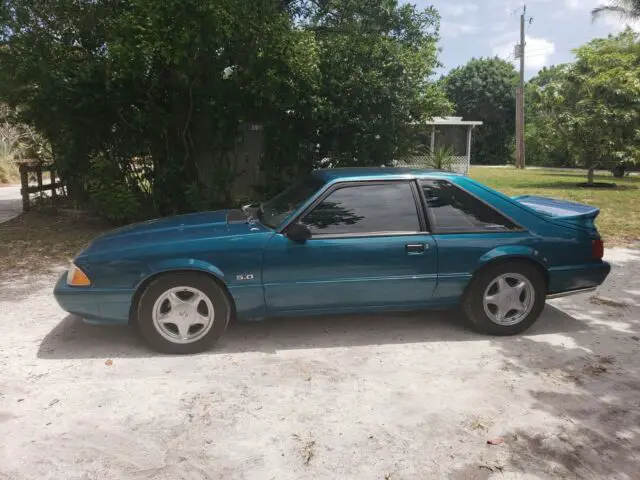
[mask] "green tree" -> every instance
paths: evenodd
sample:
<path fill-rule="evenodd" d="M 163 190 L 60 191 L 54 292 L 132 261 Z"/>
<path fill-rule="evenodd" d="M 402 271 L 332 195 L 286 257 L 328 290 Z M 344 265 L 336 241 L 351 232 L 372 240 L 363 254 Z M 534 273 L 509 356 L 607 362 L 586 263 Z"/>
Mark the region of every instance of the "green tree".
<path fill-rule="evenodd" d="M 243 0 L 95 0 L 87 3 L 74 0 L 4 0 L 0 4 L 0 100 L 20 109 L 21 120 L 34 127 L 49 142 L 58 168 L 73 195 L 106 216 L 123 220 L 141 216 L 162 215 L 229 204 L 234 171 L 230 158 L 243 122 L 257 122 L 265 126 L 267 148 L 263 166 L 269 184 L 313 167 L 315 160 L 329 155 L 339 164 L 385 164 L 406 149 L 412 134 L 407 124 L 444 113 L 448 104 L 443 94 L 429 79 L 437 63 L 438 14 L 433 8 L 422 11 L 394 0 L 266 0 L 254 3 Z"/>
<path fill-rule="evenodd" d="M 366 0 L 315 0 L 289 3 L 288 9 L 294 13 L 297 26 L 307 34 L 312 34 L 318 61 L 315 89 L 306 93 L 286 114 L 274 117 L 267 123 L 267 146 L 265 157 L 267 180 L 264 193 L 280 190 L 289 178 L 313 167 L 326 166 L 375 165 L 390 164 L 394 159 L 404 157 L 415 143 L 416 129 L 412 126 L 428 118 L 447 113 L 451 107 L 443 92 L 431 78 L 437 64 L 437 46 L 439 17 L 435 9 L 420 10 L 410 5 L 399 5 L 397 0 L 370 1 Z"/>
<path fill-rule="evenodd" d="M 566 139 L 555 125 L 557 121 L 554 111 L 547 102 L 551 99 L 544 95 L 545 87 L 549 84 L 565 77 L 568 64 L 562 64 L 543 68 L 537 75 L 527 82 L 525 89 L 525 138 L 527 163 L 533 165 L 559 167 L 569 167 L 574 165 L 573 157 Z"/>
<path fill-rule="evenodd" d="M 534 128 L 552 126 L 545 131 L 556 144 L 565 143 L 573 164 L 588 168 L 588 183 L 592 184 L 595 168 L 609 168 L 620 161 L 637 162 L 640 154 L 640 46 L 637 42 L 638 35 L 629 29 L 619 35 L 591 41 L 575 50 L 576 61 L 572 64 L 555 69 L 543 85 L 533 88 L 537 115 L 533 123 Z"/>
<path fill-rule="evenodd" d="M 472 147 L 473 149 L 474 163 L 491 164 L 504 164 L 511 158 L 514 146 L 515 124 L 515 89 L 518 79 L 517 73 L 512 64 L 496 57 L 473 59 L 463 66 L 455 68 L 441 80 L 442 87 L 454 106 L 455 113 L 467 119 L 484 121 L 482 126 L 474 134 Z"/>
<path fill-rule="evenodd" d="M 312 34 L 292 27 L 292 18 L 279 1 L 249 2 L 242 0 L 199 1 L 195 0 L 97 0 L 93 2 L 21 0 L 5 0 L 0 15 L 0 96 L 12 105 L 20 105 L 24 120 L 36 127 L 50 141 L 60 171 L 76 196 L 88 201 L 106 215 L 116 217 L 124 211 L 148 215 L 167 214 L 229 202 L 231 171 L 226 155 L 235 145 L 239 125 L 244 121 L 260 122 L 275 117 L 313 94 L 317 73 L 317 51 Z M 121 201 L 133 204 L 125 210 L 105 193 L 112 184 L 114 193 L 123 192 Z"/>
<path fill-rule="evenodd" d="M 411 5 L 399 5 L 397 0 L 326 0 L 317 2 L 307 12 L 306 29 L 316 32 L 320 51 L 320 70 L 322 78 L 315 112 L 319 157 L 331 157 L 334 165 L 385 165 L 408 151 L 412 138 L 411 124 L 446 113 L 450 107 L 444 93 L 430 78 L 438 64 L 437 51 L 439 16 L 433 7 L 422 11 Z"/>

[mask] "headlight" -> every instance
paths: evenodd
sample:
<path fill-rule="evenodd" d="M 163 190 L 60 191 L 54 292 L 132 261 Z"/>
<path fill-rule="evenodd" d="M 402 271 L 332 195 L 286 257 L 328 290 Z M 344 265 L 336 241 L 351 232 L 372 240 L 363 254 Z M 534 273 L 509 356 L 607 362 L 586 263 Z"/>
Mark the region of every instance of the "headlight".
<path fill-rule="evenodd" d="M 90 280 L 84 272 L 72 262 L 70 266 L 69 270 L 67 274 L 67 285 L 72 286 L 90 286 L 91 284 Z"/>

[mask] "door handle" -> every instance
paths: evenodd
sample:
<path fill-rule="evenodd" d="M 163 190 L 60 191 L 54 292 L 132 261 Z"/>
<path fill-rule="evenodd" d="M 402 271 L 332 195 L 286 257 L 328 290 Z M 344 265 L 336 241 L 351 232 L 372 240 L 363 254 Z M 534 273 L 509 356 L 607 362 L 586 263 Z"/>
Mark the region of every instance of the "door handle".
<path fill-rule="evenodd" d="M 428 247 L 426 244 L 421 243 L 417 243 L 415 244 L 406 244 L 405 249 L 406 249 L 406 253 L 410 255 L 419 255 L 424 254 Z"/>

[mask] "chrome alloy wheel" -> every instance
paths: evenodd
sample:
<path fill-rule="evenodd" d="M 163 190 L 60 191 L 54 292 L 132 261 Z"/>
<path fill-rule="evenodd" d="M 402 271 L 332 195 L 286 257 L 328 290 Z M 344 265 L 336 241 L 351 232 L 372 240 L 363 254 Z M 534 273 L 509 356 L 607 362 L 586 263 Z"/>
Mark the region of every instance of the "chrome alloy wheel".
<path fill-rule="evenodd" d="M 531 311 L 534 305 L 535 299 L 535 290 L 531 282 L 524 276 L 518 273 L 504 273 L 495 278 L 488 286 L 485 291 L 483 297 L 483 304 L 485 313 L 491 321 L 499 325 L 506 326 L 511 326 L 519 323 L 525 319 Z"/>
<path fill-rule="evenodd" d="M 153 323 L 158 333 L 168 341 L 181 344 L 192 343 L 204 337 L 209 331 L 214 323 L 215 313 L 213 305 L 208 296 L 194 287 L 180 286 L 168 290 L 159 296 L 155 302 L 152 313 Z"/>

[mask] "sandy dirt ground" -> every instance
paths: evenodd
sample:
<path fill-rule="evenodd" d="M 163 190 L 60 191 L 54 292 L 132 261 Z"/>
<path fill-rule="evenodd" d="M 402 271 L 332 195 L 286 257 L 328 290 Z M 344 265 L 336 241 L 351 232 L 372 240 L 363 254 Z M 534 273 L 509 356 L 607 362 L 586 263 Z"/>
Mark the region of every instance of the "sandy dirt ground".
<path fill-rule="evenodd" d="M 640 249 L 614 249 L 606 256 L 614 265 L 613 274 L 597 293 L 554 300 L 526 336 L 490 339 L 468 331 L 454 313 L 367 317 L 287 319 L 232 326 L 215 350 L 195 357 L 157 356 L 126 329 L 89 326 L 59 310 L 52 297 L 53 277 L 33 278 L 0 283 L 0 479 L 428 479 L 543 478 L 640 479 Z"/>

